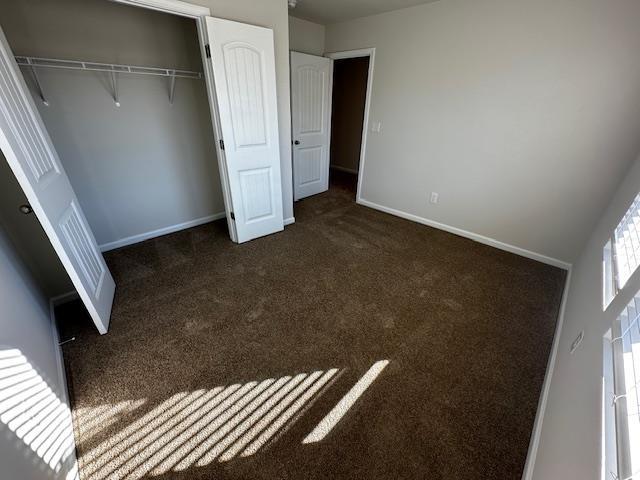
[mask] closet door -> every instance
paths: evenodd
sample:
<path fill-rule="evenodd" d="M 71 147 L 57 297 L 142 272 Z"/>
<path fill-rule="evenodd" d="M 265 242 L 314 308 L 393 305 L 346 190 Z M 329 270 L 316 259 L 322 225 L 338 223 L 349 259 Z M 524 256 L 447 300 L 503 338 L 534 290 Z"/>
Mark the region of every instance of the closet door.
<path fill-rule="evenodd" d="M 82 300 L 101 334 L 107 333 L 115 288 L 115 283 L 109 271 L 68 179 L 41 119 L 4 35 L 0 28 L 0 148 Z"/>
<path fill-rule="evenodd" d="M 283 230 L 283 222 L 279 141 L 273 32 L 269 29 L 221 19 L 206 17 L 207 30 L 214 74 L 215 86 L 233 214 L 239 243 Z"/>

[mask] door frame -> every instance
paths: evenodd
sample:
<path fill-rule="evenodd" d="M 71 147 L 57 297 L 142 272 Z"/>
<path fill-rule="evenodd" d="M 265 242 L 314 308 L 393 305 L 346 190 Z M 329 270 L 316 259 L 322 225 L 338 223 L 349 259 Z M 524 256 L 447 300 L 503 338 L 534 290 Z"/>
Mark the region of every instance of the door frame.
<path fill-rule="evenodd" d="M 222 133 L 217 102 L 213 69 L 213 64 L 207 56 L 205 47 L 207 43 L 206 17 L 211 16 L 210 8 L 193 4 L 180 0 L 108 0 L 113 2 L 146 9 L 154 10 L 195 20 L 196 24 L 207 93 L 209 103 L 217 157 L 225 209 L 226 218 L 230 237 L 233 242 L 238 243 L 238 237 L 235 222 L 232 216 L 232 199 L 230 191 L 227 163 L 225 152 L 221 147 Z"/>
<path fill-rule="evenodd" d="M 356 202 L 361 204 L 362 198 L 362 184 L 365 165 L 367 138 L 368 134 L 369 116 L 371 104 L 375 55 L 375 48 L 370 48 L 342 51 L 325 53 L 324 56 L 333 60 L 364 57 L 369 57 L 369 61 L 367 83 L 365 103 L 365 107 L 362 132 L 357 185 Z"/>

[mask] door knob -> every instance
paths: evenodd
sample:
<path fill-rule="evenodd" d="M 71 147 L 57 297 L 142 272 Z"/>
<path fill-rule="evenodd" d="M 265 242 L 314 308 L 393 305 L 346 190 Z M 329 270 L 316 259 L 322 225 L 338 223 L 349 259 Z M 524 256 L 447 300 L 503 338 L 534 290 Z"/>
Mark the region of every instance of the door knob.
<path fill-rule="evenodd" d="M 32 207 L 31 206 L 27 204 L 24 204 L 19 206 L 19 211 L 24 214 L 26 215 L 32 213 L 33 211 Z"/>
<path fill-rule="evenodd" d="M 294 145 L 299 145 L 300 143 L 300 141 L 299 140 L 295 140 L 294 143 Z"/>

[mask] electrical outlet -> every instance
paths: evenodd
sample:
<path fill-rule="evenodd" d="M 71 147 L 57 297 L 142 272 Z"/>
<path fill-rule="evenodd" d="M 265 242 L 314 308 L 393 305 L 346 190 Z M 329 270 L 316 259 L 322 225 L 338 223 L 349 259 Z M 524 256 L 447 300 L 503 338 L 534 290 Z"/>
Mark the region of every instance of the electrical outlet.
<path fill-rule="evenodd" d="M 432 192 L 430 198 L 430 203 L 435 204 L 437 204 L 439 200 L 439 194 L 436 192 Z"/>
<path fill-rule="evenodd" d="M 575 339 L 572 344 L 570 349 L 570 353 L 573 354 L 579 346 L 583 340 L 584 338 L 584 331 L 581 331 Z"/>

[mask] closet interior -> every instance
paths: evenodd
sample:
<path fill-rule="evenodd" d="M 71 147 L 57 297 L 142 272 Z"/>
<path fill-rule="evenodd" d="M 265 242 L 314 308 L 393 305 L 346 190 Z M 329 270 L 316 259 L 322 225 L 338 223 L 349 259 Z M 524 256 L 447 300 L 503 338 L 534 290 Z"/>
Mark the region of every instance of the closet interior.
<path fill-rule="evenodd" d="M 226 217 L 196 22 L 192 19 L 103 0 L 29 0 L 0 3 L 0 23 L 94 235 L 102 252 Z M 35 215 L 19 210 L 27 202 L 2 158 L 0 218 L 10 235 L 23 239 L 26 231 L 36 232 L 22 246 L 25 257 L 38 258 L 38 268 L 50 270 L 41 275 L 50 283 L 45 288 L 52 297 L 71 291 L 70 282 L 38 224 Z"/>

